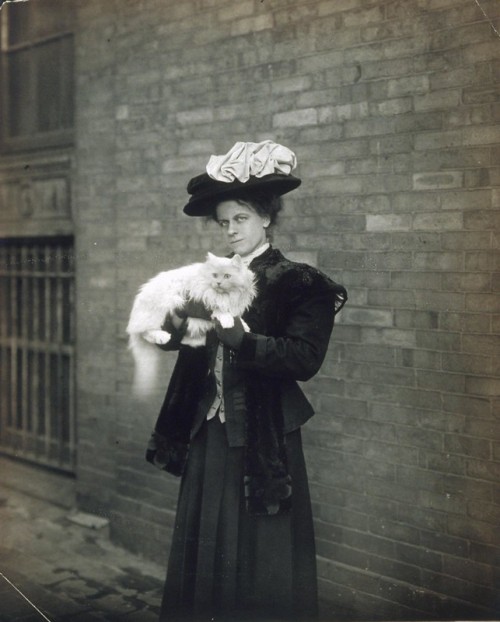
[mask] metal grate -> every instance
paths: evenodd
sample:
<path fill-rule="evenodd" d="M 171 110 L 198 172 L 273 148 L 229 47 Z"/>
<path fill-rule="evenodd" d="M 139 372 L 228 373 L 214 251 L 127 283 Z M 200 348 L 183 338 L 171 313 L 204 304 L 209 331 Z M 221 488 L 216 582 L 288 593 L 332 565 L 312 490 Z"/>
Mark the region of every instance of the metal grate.
<path fill-rule="evenodd" d="M 0 240 L 0 451 L 72 472 L 75 465 L 74 359 L 74 289 L 73 242 L 71 238 L 36 239 L 32 240 Z"/>

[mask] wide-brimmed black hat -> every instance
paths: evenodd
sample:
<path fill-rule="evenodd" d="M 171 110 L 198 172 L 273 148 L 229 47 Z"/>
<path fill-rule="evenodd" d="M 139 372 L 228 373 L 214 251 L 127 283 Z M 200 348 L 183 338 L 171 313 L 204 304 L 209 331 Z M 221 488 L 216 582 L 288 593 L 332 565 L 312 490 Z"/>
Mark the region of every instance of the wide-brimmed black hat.
<path fill-rule="evenodd" d="M 301 179 L 290 174 L 273 173 L 261 177 L 251 176 L 244 183 L 236 179 L 230 182 L 219 181 L 210 177 L 206 172 L 191 179 L 187 186 L 187 190 L 191 197 L 182 210 L 189 216 L 207 216 L 211 214 L 215 205 L 226 197 L 236 197 L 240 194 L 254 191 L 276 196 L 281 196 L 297 188 L 301 183 Z"/>

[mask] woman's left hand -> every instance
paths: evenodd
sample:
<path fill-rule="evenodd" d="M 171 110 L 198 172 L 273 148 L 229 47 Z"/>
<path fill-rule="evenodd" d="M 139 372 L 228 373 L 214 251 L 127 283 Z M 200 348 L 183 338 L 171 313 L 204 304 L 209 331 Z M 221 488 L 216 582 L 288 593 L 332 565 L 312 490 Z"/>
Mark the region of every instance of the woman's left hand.
<path fill-rule="evenodd" d="M 217 320 L 215 322 L 215 329 L 218 337 L 221 342 L 233 350 L 238 350 L 241 344 L 241 342 L 245 333 L 244 327 L 240 317 L 235 317 L 233 327 L 229 328 L 223 328 Z"/>

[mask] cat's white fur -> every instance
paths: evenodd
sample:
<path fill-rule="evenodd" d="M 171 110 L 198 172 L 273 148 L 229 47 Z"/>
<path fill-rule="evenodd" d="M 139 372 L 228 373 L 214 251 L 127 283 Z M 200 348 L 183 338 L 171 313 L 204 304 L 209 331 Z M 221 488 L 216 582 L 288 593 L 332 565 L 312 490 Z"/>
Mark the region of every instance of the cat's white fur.
<path fill-rule="evenodd" d="M 147 395 L 155 385 L 161 354 L 156 344 L 167 344 L 172 335 L 161 328 L 166 318 L 173 315 L 176 309 L 180 309 L 189 301 L 201 302 L 205 308 L 212 312 L 212 320 L 187 317 L 187 331 L 181 343 L 194 347 L 205 345 L 206 334 L 214 325 L 214 319 L 218 320 L 223 327 L 228 328 L 233 327 L 233 316 L 240 316 L 250 305 L 255 295 L 254 274 L 243 263 L 239 254 L 231 258 L 218 257 L 209 252 L 206 261 L 167 271 L 161 272 L 141 286 L 134 301 L 128 324 L 129 344 L 135 363 L 133 390 L 136 395 Z"/>

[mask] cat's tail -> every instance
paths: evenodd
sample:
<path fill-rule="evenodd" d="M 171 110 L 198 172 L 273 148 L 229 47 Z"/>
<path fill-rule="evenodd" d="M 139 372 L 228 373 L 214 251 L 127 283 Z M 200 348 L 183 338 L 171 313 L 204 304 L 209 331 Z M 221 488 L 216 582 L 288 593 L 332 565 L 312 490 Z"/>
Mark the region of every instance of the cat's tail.
<path fill-rule="evenodd" d="M 129 348 L 132 353 L 134 361 L 134 372 L 132 388 L 133 394 L 139 397 L 145 397 L 151 394 L 157 385 L 158 373 L 161 357 L 161 352 L 157 346 L 148 342 L 139 334 L 132 332 L 129 336 Z"/>

